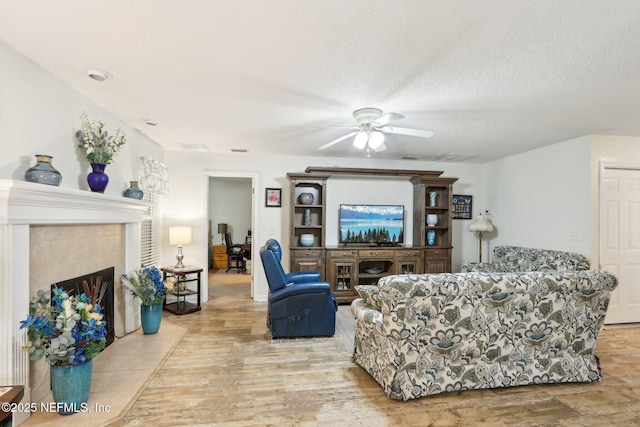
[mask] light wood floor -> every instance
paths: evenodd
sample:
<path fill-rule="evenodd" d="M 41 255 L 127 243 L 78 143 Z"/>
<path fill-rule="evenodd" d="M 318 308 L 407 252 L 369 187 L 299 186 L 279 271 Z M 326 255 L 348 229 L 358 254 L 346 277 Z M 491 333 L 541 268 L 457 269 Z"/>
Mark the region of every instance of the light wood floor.
<path fill-rule="evenodd" d="M 605 378 L 599 383 L 533 386 L 443 394 L 406 402 L 389 399 L 378 384 L 362 369 L 351 360 L 351 351 L 344 347 L 351 341 L 342 335 L 349 334 L 348 306 L 340 306 L 338 335 L 332 338 L 270 340 L 266 335 L 266 304 L 251 301 L 248 284 L 232 283 L 226 285 L 213 285 L 210 289 L 210 299 L 199 313 L 165 318 L 188 329 L 186 334 L 123 417 L 112 426 L 222 425 L 229 426 L 404 426 L 537 426 L 544 425 L 579 426 L 640 425 L 640 329 L 603 330 L 597 346 Z"/>

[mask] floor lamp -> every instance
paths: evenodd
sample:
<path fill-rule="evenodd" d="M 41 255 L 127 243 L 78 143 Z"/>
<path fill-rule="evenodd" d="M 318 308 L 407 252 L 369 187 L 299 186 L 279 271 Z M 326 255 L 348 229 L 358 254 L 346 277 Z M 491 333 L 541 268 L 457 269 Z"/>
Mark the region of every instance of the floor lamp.
<path fill-rule="evenodd" d="M 482 240 L 483 232 L 489 232 L 493 231 L 493 227 L 492 223 L 481 214 L 478 214 L 477 217 L 472 220 L 469 226 L 469 231 L 474 232 L 478 232 L 479 236 L 479 262 L 482 262 Z"/>

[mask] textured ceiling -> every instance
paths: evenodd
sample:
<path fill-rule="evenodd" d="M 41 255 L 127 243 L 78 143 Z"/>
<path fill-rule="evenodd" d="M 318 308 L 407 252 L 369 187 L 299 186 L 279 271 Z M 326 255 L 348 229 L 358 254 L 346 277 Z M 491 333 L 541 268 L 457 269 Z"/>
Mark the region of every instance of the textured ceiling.
<path fill-rule="evenodd" d="M 181 144 L 207 146 L 210 152 L 227 152 L 234 149 L 295 155 L 363 157 L 364 153 L 352 147 L 352 138 L 320 152 L 316 148 L 350 131 L 339 126 L 353 126 L 352 110 L 370 106 L 407 116 L 395 125 L 435 131 L 431 139 L 392 135 L 386 139 L 387 150 L 371 156 L 394 159 L 410 156 L 431 161 L 445 155 L 473 155 L 472 161 L 482 162 L 589 134 L 640 136 L 640 1 L 575 0 L 394 1 L 320 0 L 131 0 L 89 1 L 1 0 L 0 5 L 0 39 L 108 111 L 171 151 L 185 149 Z M 114 78 L 100 83 L 87 78 L 88 68 L 106 69 Z M 145 118 L 159 122 L 157 127 L 146 126 Z"/>

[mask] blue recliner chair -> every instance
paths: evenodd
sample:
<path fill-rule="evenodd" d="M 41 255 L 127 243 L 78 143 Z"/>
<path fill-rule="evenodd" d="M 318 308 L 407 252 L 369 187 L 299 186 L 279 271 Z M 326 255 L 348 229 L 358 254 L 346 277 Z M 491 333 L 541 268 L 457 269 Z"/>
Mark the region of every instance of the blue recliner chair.
<path fill-rule="evenodd" d="M 335 332 L 335 322 L 337 307 L 337 303 L 328 283 L 320 282 L 320 274 L 316 272 L 293 272 L 286 275 L 281 265 L 282 250 L 277 240 L 270 238 L 260 250 L 260 255 L 270 289 L 270 294 L 268 300 L 268 312 L 267 325 L 271 332 L 273 338 L 296 337 L 334 336 Z"/>

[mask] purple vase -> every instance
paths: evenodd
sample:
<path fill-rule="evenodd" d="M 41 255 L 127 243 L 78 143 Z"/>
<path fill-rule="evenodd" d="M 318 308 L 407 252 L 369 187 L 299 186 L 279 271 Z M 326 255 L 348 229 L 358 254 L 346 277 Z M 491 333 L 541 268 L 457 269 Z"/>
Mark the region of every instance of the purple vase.
<path fill-rule="evenodd" d="M 107 164 L 91 163 L 92 172 L 88 174 L 87 179 L 88 184 L 92 192 L 96 192 L 103 193 L 109 181 L 109 177 L 103 172 Z"/>

